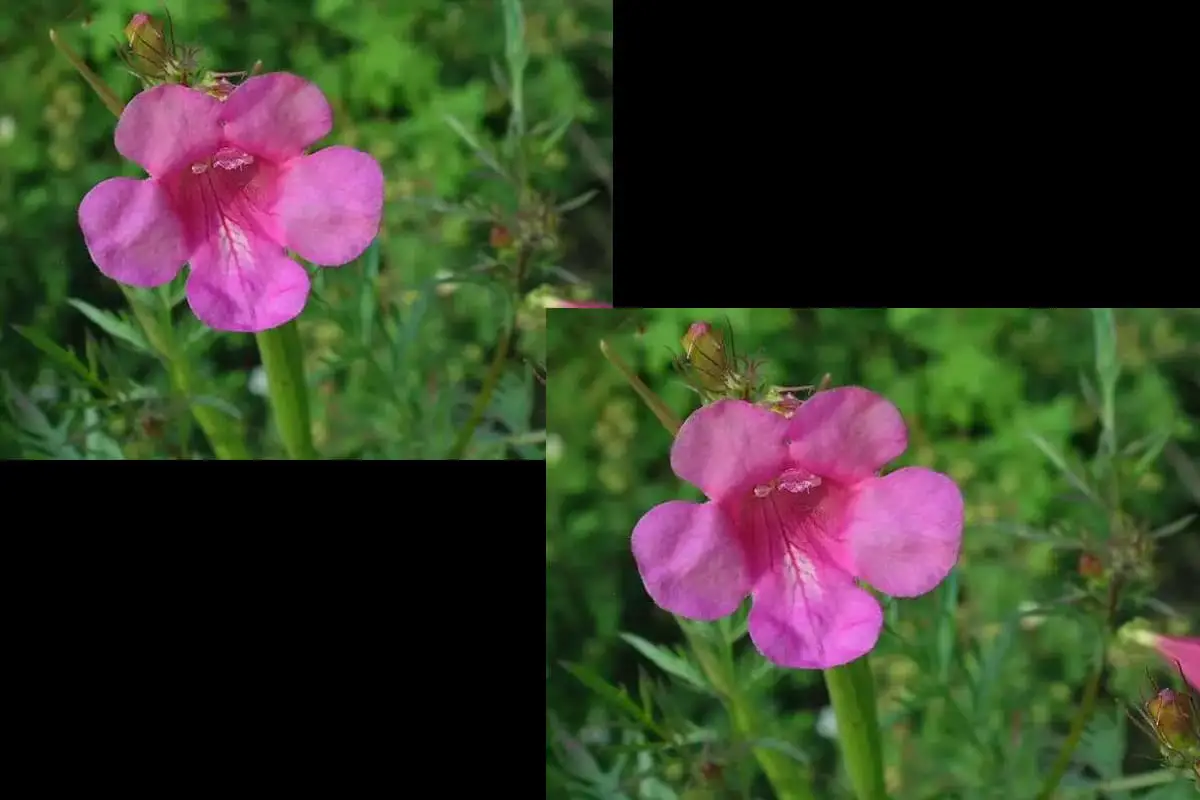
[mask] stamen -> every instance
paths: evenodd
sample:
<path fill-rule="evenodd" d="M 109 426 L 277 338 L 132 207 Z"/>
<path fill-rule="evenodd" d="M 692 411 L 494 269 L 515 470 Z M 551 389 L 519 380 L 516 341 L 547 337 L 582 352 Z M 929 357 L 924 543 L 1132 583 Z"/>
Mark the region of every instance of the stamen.
<path fill-rule="evenodd" d="M 822 485 L 820 477 L 801 469 L 788 469 L 778 479 L 779 488 L 793 494 L 808 492 Z"/>
<path fill-rule="evenodd" d="M 229 147 L 223 147 L 214 154 L 212 161 L 213 166 L 219 168 L 228 170 L 237 169 L 241 169 L 254 163 L 254 156 L 237 149 Z"/>

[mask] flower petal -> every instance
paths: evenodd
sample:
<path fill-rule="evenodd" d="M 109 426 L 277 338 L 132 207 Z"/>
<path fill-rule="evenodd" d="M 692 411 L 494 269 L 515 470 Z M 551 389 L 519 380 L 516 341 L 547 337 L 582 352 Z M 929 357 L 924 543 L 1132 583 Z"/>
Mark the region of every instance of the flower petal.
<path fill-rule="evenodd" d="M 166 194 L 155 181 L 114 178 L 102 182 L 89 191 L 80 203 L 78 218 L 89 254 L 102 273 L 115 280 L 132 286 L 151 287 L 169 282 L 180 270 L 187 258 L 183 229 L 171 208 Z"/>
<path fill-rule="evenodd" d="M 377 161 L 365 152 L 345 147 L 335 146 L 293 161 L 282 179 L 281 196 L 276 207 L 288 247 L 309 261 L 325 266 L 342 265 L 355 259 L 367 248 L 378 233 L 382 211 L 384 181 L 382 171 Z"/>
<path fill-rule="evenodd" d="M 794 440 L 790 448 L 791 456 L 801 465 L 819 475 L 849 484 L 871 476 L 887 463 L 902 454 L 907 445 L 907 432 L 903 419 L 894 405 L 884 397 L 860 387 L 843 387 L 817 393 L 802 403 L 791 418 L 790 438 Z"/>
<path fill-rule="evenodd" d="M 911 597 L 927 593 L 944 579 L 956 563 L 959 555 L 964 517 L 963 497 L 956 483 L 946 475 L 919 467 L 910 467 L 859 484 L 849 512 L 850 518 L 846 533 L 858 575 L 873 586 L 892 596 Z"/>
<path fill-rule="evenodd" d="M 283 249 L 251 226 L 241 226 L 227 218 L 216 229 L 216 233 L 198 249 L 191 259 L 191 272 L 186 287 L 189 304 L 198 318 L 213 329 L 240 332 L 260 332 L 288 322 L 303 310 L 310 287 L 309 277 L 302 267 L 286 255 Z"/>
<path fill-rule="evenodd" d="M 221 138 L 220 118 L 222 105 L 219 100 L 203 92 L 174 84 L 167 84 L 142 91 L 131 100 L 121 115 L 114 136 L 116 149 L 126 158 L 139 164 L 153 177 L 163 177 L 194 161 L 206 159 L 218 148 Z"/>
<path fill-rule="evenodd" d="M 329 133 L 332 127 L 332 111 L 324 95 L 317 86 L 293 74 L 278 72 L 249 78 L 237 87 L 224 102 L 222 118 L 226 140 L 256 155 L 280 162 L 299 156 L 304 149 Z"/>
<path fill-rule="evenodd" d="M 1200 638 L 1194 637 L 1180 637 L 1158 636 L 1155 644 L 1161 655 L 1174 667 L 1177 661 L 1179 668 L 1182 672 L 1185 679 L 1194 688 L 1200 691 Z"/>
<path fill-rule="evenodd" d="M 710 499 L 718 500 L 730 493 L 746 489 L 753 483 L 770 480 L 782 471 L 787 456 L 786 437 L 789 421 L 780 415 L 741 400 L 723 400 L 695 410 L 682 425 L 671 450 L 671 466 L 677 476 L 701 489 Z"/>
<path fill-rule="evenodd" d="M 826 669 L 853 661 L 871 650 L 877 642 L 883 623 L 883 610 L 871 594 L 856 585 L 847 573 L 826 564 L 814 563 L 811 570 L 801 575 L 781 566 L 766 573 L 752 591 L 753 605 L 748 618 L 749 635 L 757 648 L 767 659 L 781 666 L 793 668 Z"/>
<path fill-rule="evenodd" d="M 713 503 L 698 504 L 681 501 L 670 501 L 654 507 L 639 520 L 632 534 L 632 550 L 646 590 L 658 606 L 677 615 L 696 620 L 714 620 L 733 613 L 748 593 L 750 586 L 745 561 L 734 530 L 722 511 Z"/>

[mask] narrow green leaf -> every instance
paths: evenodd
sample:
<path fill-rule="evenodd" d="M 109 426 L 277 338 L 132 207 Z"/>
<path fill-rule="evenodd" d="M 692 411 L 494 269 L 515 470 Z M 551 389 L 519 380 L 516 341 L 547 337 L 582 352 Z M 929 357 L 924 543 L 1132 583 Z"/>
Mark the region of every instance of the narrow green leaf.
<path fill-rule="evenodd" d="M 702 691 L 711 692 L 711 688 L 697 667 L 678 655 L 633 634 L 621 633 L 621 637 L 645 657 L 661 669 Z"/>
<path fill-rule="evenodd" d="M 61 39 L 56 31 L 52 29 L 48 33 L 53 44 L 68 60 L 100 98 L 104 104 L 118 119 L 123 111 L 124 105 L 111 88 L 97 75 L 88 66 L 80 56 Z"/>
<path fill-rule="evenodd" d="M 90 320 L 103 330 L 115 338 L 125 342 L 141 352 L 150 354 L 154 352 L 145 338 L 136 328 L 127 322 L 108 312 L 100 310 L 81 300 L 70 298 L 67 302 L 81 312 Z"/>
<path fill-rule="evenodd" d="M 1110 457 L 1114 455 L 1117 449 L 1117 439 L 1115 427 L 1115 393 L 1119 370 L 1115 321 L 1112 308 L 1091 308 L 1094 334 L 1096 370 L 1100 385 L 1100 413 L 1102 425 L 1101 448 Z"/>
<path fill-rule="evenodd" d="M 1164 539 L 1184 530 L 1197 518 L 1197 514 L 1189 514 L 1180 519 L 1159 528 L 1150 533 L 1150 538 L 1155 540 Z"/>
<path fill-rule="evenodd" d="M 566 662 L 560 662 L 563 668 L 617 712 L 644 727 L 667 742 L 673 738 L 631 698 L 625 690 L 613 686 L 584 666 Z"/>
<path fill-rule="evenodd" d="M 668 406 L 651 390 L 645 384 L 637 375 L 604 340 L 600 340 L 600 348 L 606 359 L 620 371 L 630 385 L 651 410 L 663 425 L 673 436 L 677 434 L 682 423 L 678 420 Z M 548 315 L 554 312 L 548 311 Z"/>
<path fill-rule="evenodd" d="M 379 299 L 377 284 L 380 264 L 380 245 L 377 237 L 368 248 L 362 259 L 363 268 L 360 277 L 359 308 L 359 320 L 360 340 L 363 347 L 369 347 L 372 338 Z"/>
<path fill-rule="evenodd" d="M 485 148 L 478 141 L 457 118 L 448 114 L 443 116 L 446 122 L 452 129 L 468 146 L 479 160 L 495 173 L 506 178 L 508 174 L 495 157 Z"/>
<path fill-rule="evenodd" d="M 1059 470 L 1074 487 L 1095 503 L 1102 504 L 1098 496 L 1085 480 L 1069 467 L 1064 457 L 1042 437 L 1036 433 L 1028 432 L 1027 436 Z"/>
<path fill-rule="evenodd" d="M 577 209 L 585 205 L 589 202 L 599 193 L 598 190 L 589 190 L 580 195 L 557 206 L 556 211 L 561 214 L 564 214 Z"/>
<path fill-rule="evenodd" d="M 1102 394 L 1113 391 L 1120 371 L 1117 356 L 1117 348 L 1116 327 L 1112 308 L 1091 308 L 1095 345 L 1095 354 L 1096 368 Z"/>
<path fill-rule="evenodd" d="M 557 124 L 557 126 L 541 141 L 540 148 L 542 154 L 547 154 L 556 147 L 574 122 L 574 117 L 567 116 Z"/>
<path fill-rule="evenodd" d="M 15 331 L 48 357 L 55 363 L 71 372 L 97 390 L 109 394 L 108 389 L 96 376 L 74 353 L 67 350 L 58 345 L 36 329 L 14 325 Z"/>
<path fill-rule="evenodd" d="M 1134 475 L 1142 475 L 1156 461 L 1171 438 L 1172 433 L 1169 429 L 1160 432 L 1151 438 L 1146 450 L 1138 460 L 1134 466 Z"/>

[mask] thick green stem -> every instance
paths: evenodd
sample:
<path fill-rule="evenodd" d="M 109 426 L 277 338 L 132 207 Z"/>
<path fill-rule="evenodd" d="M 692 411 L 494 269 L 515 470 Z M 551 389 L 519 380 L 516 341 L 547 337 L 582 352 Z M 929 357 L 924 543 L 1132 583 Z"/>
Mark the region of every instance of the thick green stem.
<path fill-rule="evenodd" d="M 482 419 L 502 373 L 507 358 L 515 321 L 510 321 L 504 329 L 480 391 L 475 400 L 469 418 L 458 434 L 448 456 L 449 460 L 458 460 L 463 457 L 474 433 Z"/>
<path fill-rule="evenodd" d="M 295 320 L 255 335 L 267 378 L 269 399 L 278 432 L 290 459 L 316 459 L 317 455 L 312 441 L 311 422 L 303 358 L 303 350 L 296 321 Z"/>
<path fill-rule="evenodd" d="M 883 800 L 887 797 L 884 779 L 881 737 L 876 713 L 874 684 L 867 655 L 843 666 L 824 670 L 824 677 L 836 717 L 838 742 L 844 764 L 858 800 Z"/>

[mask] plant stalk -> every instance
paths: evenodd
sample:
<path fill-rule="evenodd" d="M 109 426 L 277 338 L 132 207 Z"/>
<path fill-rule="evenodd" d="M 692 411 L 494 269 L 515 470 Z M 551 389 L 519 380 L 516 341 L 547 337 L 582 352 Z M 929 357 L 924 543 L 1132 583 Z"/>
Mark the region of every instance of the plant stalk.
<path fill-rule="evenodd" d="M 874 684 L 868 658 L 865 654 L 849 664 L 825 670 L 823 674 L 837 722 L 837 736 L 843 762 L 858 800 L 886 800 L 881 738 L 876 712 Z"/>
<path fill-rule="evenodd" d="M 256 338 L 267 378 L 269 399 L 278 432 L 289 458 L 296 460 L 312 460 L 318 457 L 312 441 L 311 422 L 303 358 L 303 351 L 296 319 L 278 327 L 257 333 Z"/>

